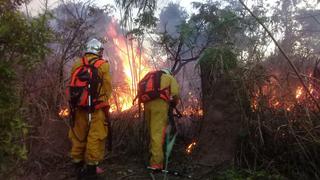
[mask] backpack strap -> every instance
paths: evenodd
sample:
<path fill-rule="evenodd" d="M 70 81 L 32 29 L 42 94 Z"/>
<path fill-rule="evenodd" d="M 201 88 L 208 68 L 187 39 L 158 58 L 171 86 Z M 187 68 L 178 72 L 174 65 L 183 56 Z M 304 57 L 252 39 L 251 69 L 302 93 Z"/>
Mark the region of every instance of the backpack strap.
<path fill-rule="evenodd" d="M 92 58 L 88 60 L 88 58 L 84 56 L 82 59 L 83 66 L 84 65 L 91 65 L 94 60 L 93 66 L 96 68 L 100 67 L 102 64 L 107 63 L 107 61 L 102 59 L 100 59 L 97 57 Z"/>
<path fill-rule="evenodd" d="M 159 91 L 160 90 L 161 82 L 161 77 L 164 72 L 162 71 L 156 71 L 154 77 L 154 89 L 155 91 Z"/>
<path fill-rule="evenodd" d="M 147 83 L 143 84 L 145 86 L 142 86 L 142 88 L 144 92 L 148 92 L 154 90 L 154 83 L 153 85 L 154 81 L 150 81 L 150 78 L 154 75 L 153 73 L 155 72 L 150 72 L 152 73 L 148 73 L 143 80 L 143 81 L 147 81 L 145 82 Z"/>
<path fill-rule="evenodd" d="M 89 65 L 89 61 L 88 61 L 87 57 L 83 56 L 82 59 L 83 66 L 84 65 Z"/>
<path fill-rule="evenodd" d="M 106 63 L 106 61 L 101 59 L 99 59 L 95 61 L 94 64 L 93 64 L 95 68 L 98 68 L 105 63 Z"/>
<path fill-rule="evenodd" d="M 102 83 L 102 79 L 97 80 L 99 81 L 100 85 L 98 89 L 97 90 L 97 96 L 94 102 L 94 109 L 98 109 L 109 106 L 110 105 L 106 102 L 98 101 L 99 97 L 103 96 L 103 95 L 99 93 L 101 93 Z M 90 63 L 90 65 L 94 67 L 97 71 L 99 67 L 106 63 L 107 63 L 107 61 L 102 59 L 95 58 L 90 61 L 90 62 L 95 61 L 94 62 L 93 64 Z"/>

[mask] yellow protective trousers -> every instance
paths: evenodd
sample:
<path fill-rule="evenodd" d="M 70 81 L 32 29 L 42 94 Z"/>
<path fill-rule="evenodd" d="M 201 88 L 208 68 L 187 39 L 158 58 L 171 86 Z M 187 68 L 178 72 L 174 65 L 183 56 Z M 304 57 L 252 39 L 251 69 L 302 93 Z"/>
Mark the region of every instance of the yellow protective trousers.
<path fill-rule="evenodd" d="M 75 162 L 84 161 L 88 164 L 93 165 L 97 164 L 104 159 L 105 149 L 105 144 L 107 136 L 107 129 L 106 118 L 104 113 L 102 109 L 95 110 L 92 114 L 92 119 L 90 125 L 88 123 L 88 111 L 83 109 L 77 109 L 75 113 L 75 120 L 73 128 L 69 130 L 69 137 L 71 141 L 72 145 L 71 152 L 71 157 Z M 84 142 L 81 141 L 84 140 Z"/>
<path fill-rule="evenodd" d="M 163 168 L 164 154 L 163 150 L 163 146 L 165 141 L 165 133 L 168 122 L 168 112 L 169 106 L 167 102 L 161 99 L 158 99 L 151 101 L 144 104 L 144 112 L 145 118 L 148 124 L 150 135 L 150 154 L 151 152 L 150 166 L 161 168 Z"/>

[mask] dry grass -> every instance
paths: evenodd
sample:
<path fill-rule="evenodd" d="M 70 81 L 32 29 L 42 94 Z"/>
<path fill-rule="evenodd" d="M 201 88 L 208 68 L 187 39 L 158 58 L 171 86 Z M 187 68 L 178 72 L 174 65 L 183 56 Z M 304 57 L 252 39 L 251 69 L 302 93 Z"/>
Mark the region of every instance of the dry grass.
<path fill-rule="evenodd" d="M 286 175 L 291 178 L 298 179 L 309 179 L 320 178 L 319 163 L 317 160 L 320 152 L 319 147 L 320 138 L 319 121 L 319 112 L 314 107 L 310 98 L 306 97 L 302 100 L 297 100 L 295 92 L 296 87 L 295 79 L 289 78 L 279 78 L 275 81 L 271 80 L 273 77 L 272 72 L 268 72 L 262 67 L 257 67 L 245 75 L 243 79 L 248 99 L 243 110 L 243 123 L 244 127 L 240 136 L 238 151 L 236 156 L 238 165 L 253 170 L 260 170 L 262 169 Z M 257 106 L 254 111 L 250 106 L 253 102 L 253 99 L 255 99 Z M 281 104 L 277 106 L 271 105 L 276 98 Z M 267 85 L 268 90 L 262 93 Z M 286 109 L 290 103 L 290 110 Z"/>

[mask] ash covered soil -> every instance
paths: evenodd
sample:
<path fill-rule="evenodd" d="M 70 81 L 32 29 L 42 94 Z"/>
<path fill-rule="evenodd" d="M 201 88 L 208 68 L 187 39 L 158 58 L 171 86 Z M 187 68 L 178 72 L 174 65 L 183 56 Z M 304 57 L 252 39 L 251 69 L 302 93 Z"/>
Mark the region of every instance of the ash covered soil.
<path fill-rule="evenodd" d="M 99 176 L 99 180 L 122 180 L 126 179 L 129 180 L 135 179 L 144 180 L 153 179 L 151 175 L 150 176 L 150 171 L 146 169 L 147 160 L 145 151 L 138 155 L 124 154 L 120 152 L 112 152 L 107 155 L 104 162 L 100 166 L 106 171 Z M 216 171 L 213 167 L 198 163 L 198 161 L 191 155 L 186 153 L 185 148 L 185 144 L 178 140 L 178 141 L 175 145 L 171 158 L 168 169 L 177 171 L 183 174 L 183 176 L 168 175 L 168 179 L 172 180 L 193 179 L 211 179 Z M 36 163 L 32 165 L 35 167 L 28 167 L 28 173 L 24 174 L 17 179 L 32 180 L 40 179 L 49 180 L 76 180 L 72 171 L 72 163 L 68 157 L 63 158 L 59 158 L 54 161 L 55 165 L 50 165 L 47 167 L 42 167 L 44 163 L 44 160 L 41 165 Z M 154 179 L 162 180 L 165 174 L 159 173 L 154 174 Z M 191 178 L 187 178 L 186 176 L 191 176 Z"/>
<path fill-rule="evenodd" d="M 68 131 L 66 125 L 60 121 L 49 121 L 48 123 L 44 123 L 43 127 L 37 128 L 43 130 L 34 134 L 35 138 L 30 140 L 29 154 L 27 162 L 20 165 L 15 168 L 15 179 L 32 180 L 68 180 L 76 180 L 72 172 L 72 164 L 68 156 L 70 148 L 70 142 L 68 138 Z M 114 147 L 112 152 L 108 152 L 101 166 L 105 171 L 100 178 L 102 180 L 106 179 L 110 180 L 125 179 L 153 179 L 150 175 L 150 171 L 146 169 L 148 158 L 148 146 L 142 147 L 138 144 L 131 133 L 138 133 L 141 126 L 138 121 L 133 121 L 130 119 L 124 124 L 122 123 L 126 121 L 114 121 L 122 124 L 113 123 L 113 128 L 117 131 L 113 131 Z M 212 144 L 203 145 L 195 148 L 191 154 L 186 153 L 186 149 L 193 140 L 194 137 L 198 137 L 197 133 L 193 135 L 188 135 L 191 131 L 189 130 L 198 131 L 197 126 L 201 120 L 197 119 L 189 122 L 188 128 L 185 121 L 178 122 L 178 128 L 182 133 L 178 136 L 171 155 L 168 169 L 177 171 L 185 175 L 191 175 L 193 179 L 213 179 L 218 171 L 222 169 L 221 162 L 217 163 L 210 163 L 204 161 L 205 157 L 201 156 L 203 149 L 207 152 L 216 153 Z M 168 175 L 169 179 L 189 179 L 181 176 Z M 155 175 L 155 179 L 163 179 L 164 175 L 160 173 Z M 216 135 L 210 131 L 207 138 L 212 138 Z M 224 150 L 220 148 L 218 154 L 222 154 Z M 117 142 L 122 142 L 121 146 L 117 146 Z M 225 138 L 223 143 L 228 142 L 228 139 Z M 146 136 L 142 132 L 141 138 Z M 179 122 L 185 125 L 181 126 Z M 205 122 L 203 125 L 208 126 Z M 120 137 L 122 140 L 118 140 Z"/>

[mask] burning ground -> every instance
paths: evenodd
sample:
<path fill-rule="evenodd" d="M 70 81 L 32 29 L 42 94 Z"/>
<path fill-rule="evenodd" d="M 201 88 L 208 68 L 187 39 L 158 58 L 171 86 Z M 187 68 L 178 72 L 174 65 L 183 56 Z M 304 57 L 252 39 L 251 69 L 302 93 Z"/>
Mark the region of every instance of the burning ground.
<path fill-rule="evenodd" d="M 113 92 L 111 102 L 111 117 L 113 133 L 113 151 L 106 154 L 105 160 L 101 166 L 106 170 L 104 177 L 108 179 L 150 179 L 150 176 L 145 168 L 148 161 L 148 133 L 143 118 L 143 114 L 139 113 L 137 105 L 132 104 L 133 100 L 136 95 L 136 89 L 138 81 L 148 72 L 156 68 L 152 65 L 152 61 L 148 61 L 148 54 L 146 49 L 139 48 L 139 43 L 132 38 L 126 38 L 126 34 L 120 30 L 120 25 L 112 18 L 105 28 L 107 42 L 106 53 L 107 59 L 111 65 L 111 72 L 113 79 Z M 67 138 L 69 110 L 65 106 L 61 106 L 57 113 L 58 117 L 50 119 L 48 124 L 44 124 L 41 128 L 45 134 L 45 141 L 34 139 L 30 140 L 32 145 L 30 157 L 31 161 L 26 164 L 26 168 L 22 174 L 22 179 L 36 179 L 40 177 L 47 179 L 72 179 L 71 164 L 68 154 L 70 146 L 69 141 Z M 179 134 L 172 156 L 172 160 L 169 166 L 187 175 L 193 175 L 196 165 L 191 165 L 193 152 L 196 148 L 201 121 L 203 114 L 199 91 L 199 82 L 195 79 L 199 77 L 198 72 L 193 70 L 192 66 L 186 66 L 177 77 L 181 84 L 181 92 L 182 102 L 178 108 L 184 116 L 180 119 L 176 119 L 176 123 Z M 181 177 L 172 177 L 169 179 L 185 179 Z M 197 83 L 189 83 L 190 79 L 194 80 Z M 195 73 L 189 73 L 190 69 Z M 49 130 L 43 126 L 50 127 Z"/>
<path fill-rule="evenodd" d="M 171 157 L 169 168 L 177 170 L 187 175 L 191 175 L 196 179 L 204 179 L 212 177 L 218 177 L 220 170 L 227 168 L 231 161 L 246 168 L 253 161 L 246 158 L 256 153 L 256 149 L 251 149 L 245 139 L 249 139 L 258 148 L 274 144 L 280 144 L 276 149 L 266 150 L 265 155 L 269 157 L 289 159 L 296 154 L 285 154 L 286 143 L 293 145 L 298 141 L 312 141 L 316 132 L 317 125 L 314 121 L 314 114 L 317 110 L 315 105 L 307 94 L 308 90 L 316 99 L 318 97 L 314 80 L 315 79 L 312 64 L 302 71 L 302 75 L 308 88 L 304 90 L 294 74 L 282 73 L 289 70 L 285 69 L 275 69 L 267 65 L 254 67 L 251 71 L 242 74 L 245 83 L 236 86 L 228 81 L 215 82 L 216 86 L 210 91 L 214 92 L 213 96 L 204 101 L 208 106 L 202 107 L 198 83 L 191 84 L 189 80 L 200 74 L 190 66 L 186 66 L 178 77 L 182 90 L 182 103 L 179 107 L 184 117 L 176 120 L 179 135 Z M 113 66 L 112 73 L 114 77 L 114 93 L 112 99 L 111 115 L 113 132 L 113 151 L 106 154 L 105 161 L 100 165 L 107 171 L 102 175 L 102 179 L 150 179 L 149 173 L 145 168 L 148 161 L 148 134 L 142 114 L 138 110 L 137 105 L 133 106 L 132 101 L 135 96 L 137 82 L 147 72 L 152 69 L 152 62 L 148 62 L 144 50 L 138 50 L 136 42 L 132 39 L 126 39 L 119 29 L 116 21 L 111 21 L 107 28 L 106 36 L 109 40 L 109 56 L 110 62 Z M 69 148 L 67 136 L 67 121 L 64 117 L 68 115 L 68 109 L 61 109 L 58 113 L 61 119 L 52 119 L 49 125 L 51 130 L 45 132 L 51 135 L 46 140 L 51 143 L 35 140 L 33 152 L 38 152 L 30 156 L 34 161 L 29 163 L 23 173 L 22 179 L 36 179 L 40 177 L 47 179 L 74 179 L 70 173 L 71 163 L 67 156 Z M 243 91 L 245 87 L 247 102 L 240 102 L 241 97 L 233 92 Z M 254 119 L 259 121 L 248 121 L 246 126 L 240 125 L 240 121 L 250 120 Z M 186 179 L 182 177 L 170 176 L 170 179 Z M 133 45 L 130 49 L 126 45 L 128 40 Z M 237 104 L 242 103 L 246 109 L 241 109 Z M 40 147 L 44 144 L 48 147 L 47 151 Z M 267 159 L 260 159 L 261 163 L 268 163 Z M 304 117 L 309 117 L 309 122 L 305 124 Z M 190 71 L 195 71 L 191 76 L 186 76 Z M 239 73 L 240 68 L 233 73 Z M 259 158 L 258 154 L 252 159 Z M 239 137 L 240 130 L 240 141 L 236 142 Z M 55 148 L 55 154 L 51 150 Z M 61 136 L 64 140 L 61 143 Z"/>
<path fill-rule="evenodd" d="M 175 120 L 179 134 L 169 164 L 169 169 L 174 169 L 198 179 L 219 179 L 221 172 L 225 174 L 222 179 L 286 179 L 320 179 L 319 150 L 319 89 L 320 67 L 318 62 L 319 56 L 318 9 L 302 8 L 301 4 L 312 2 L 279 0 L 275 7 L 265 8 L 263 0 L 254 4 L 255 14 L 279 35 L 278 41 L 300 73 L 294 73 L 281 53 L 270 45 L 269 37 L 253 17 L 246 12 L 238 1 L 209 1 L 205 3 L 195 3 L 195 14 L 188 14 L 177 4 L 171 3 L 161 11 L 156 25 L 146 29 L 134 29 L 136 21 L 131 21 L 131 26 L 121 25 L 109 11 L 108 6 L 103 9 L 80 2 L 76 3 L 68 2 L 53 10 L 54 19 L 28 22 L 32 25 L 47 25 L 55 39 L 44 43 L 52 52 L 33 52 L 39 47 L 20 48 L 15 41 L 7 46 L 6 43 L 16 38 L 10 38 L 0 41 L 0 49 L 5 61 L 0 61 L 2 84 L 14 85 L 14 89 L 1 88 L 0 100 L 4 99 L 4 113 L 2 126 L 7 128 L 2 134 L 5 152 L 12 156 L 11 171 L 0 176 L 16 175 L 22 179 L 71 179 L 71 163 L 68 156 L 70 145 L 67 134 L 68 130 L 68 111 L 65 94 L 71 66 L 75 57 L 83 55 L 82 48 L 88 38 L 95 36 L 105 41 L 105 56 L 110 64 L 112 77 L 113 91 L 111 102 L 111 118 L 113 130 L 113 151 L 107 153 L 101 166 L 107 170 L 101 179 L 150 179 L 145 167 L 148 157 L 148 134 L 143 115 L 132 102 L 136 95 L 137 82 L 149 71 L 166 67 L 174 67 L 181 91 L 181 103 L 178 107 L 184 116 Z M 9 106 L 7 102 L 9 91 L 14 92 L 11 97 L 20 96 L 16 100 L 9 98 L 20 107 Z M 33 54 L 38 54 L 43 61 L 33 61 Z M 33 45 L 36 40 L 32 39 L 22 46 Z M 186 178 L 170 176 L 170 180 Z M 13 22 L 6 27 L 22 24 Z M 24 55 L 29 48 L 32 53 Z M 3 48 L 12 46 L 14 50 Z M 12 66 L 6 62 L 14 62 Z M 7 79 L 3 81 L 3 73 Z M 17 78 L 10 79 L 16 74 Z M 37 31 L 36 35 L 43 35 Z"/>

